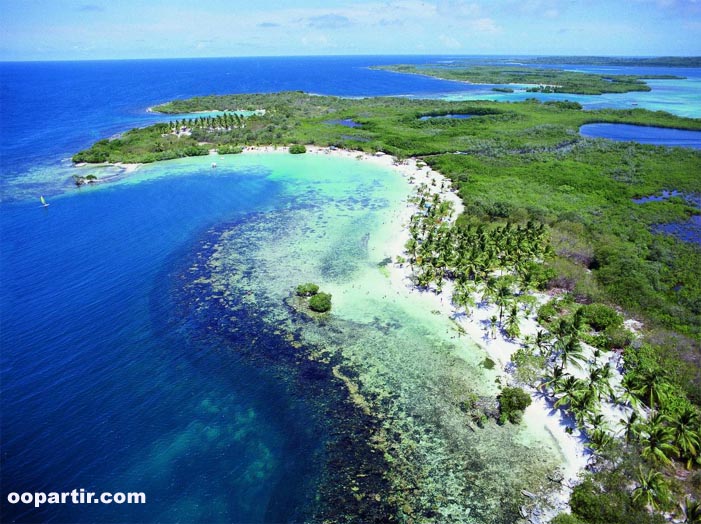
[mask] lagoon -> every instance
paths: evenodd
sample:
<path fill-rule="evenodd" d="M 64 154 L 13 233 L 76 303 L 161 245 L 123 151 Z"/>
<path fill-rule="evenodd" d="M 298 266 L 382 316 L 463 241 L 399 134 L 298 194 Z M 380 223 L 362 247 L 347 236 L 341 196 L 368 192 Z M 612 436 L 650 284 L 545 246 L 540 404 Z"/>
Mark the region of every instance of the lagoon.
<path fill-rule="evenodd" d="M 701 131 L 696 131 L 677 129 L 621 124 L 598 123 L 582 125 L 580 129 L 580 134 L 586 137 L 601 138 L 617 141 L 631 141 L 643 144 L 660 145 L 672 147 L 683 147 L 697 149 L 701 149 Z"/>
<path fill-rule="evenodd" d="M 341 119 L 337 120 L 328 120 L 323 123 L 333 125 L 338 125 L 350 128 L 355 128 L 362 127 L 362 124 L 358 123 L 351 119 Z"/>
<path fill-rule="evenodd" d="M 424 121 L 434 119 L 469 119 L 474 115 L 466 114 L 447 114 L 445 115 L 429 115 L 420 117 L 419 120 Z"/>

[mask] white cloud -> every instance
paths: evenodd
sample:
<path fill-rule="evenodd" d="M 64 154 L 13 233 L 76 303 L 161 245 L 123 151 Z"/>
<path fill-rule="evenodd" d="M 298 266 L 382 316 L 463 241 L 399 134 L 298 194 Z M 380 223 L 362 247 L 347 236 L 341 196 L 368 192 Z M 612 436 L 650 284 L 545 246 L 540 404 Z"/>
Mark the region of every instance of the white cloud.
<path fill-rule="evenodd" d="M 347 16 L 330 13 L 309 18 L 308 25 L 311 27 L 325 29 L 335 29 L 347 27 L 353 24 Z"/>
<path fill-rule="evenodd" d="M 501 32 L 501 29 L 495 21 L 491 18 L 481 18 L 470 22 L 470 28 L 474 31 L 484 33 L 492 33 L 492 34 Z"/>
<path fill-rule="evenodd" d="M 441 34 L 438 38 L 441 43 L 447 48 L 452 49 L 458 49 L 463 46 L 458 40 L 452 37 L 447 35 Z"/>

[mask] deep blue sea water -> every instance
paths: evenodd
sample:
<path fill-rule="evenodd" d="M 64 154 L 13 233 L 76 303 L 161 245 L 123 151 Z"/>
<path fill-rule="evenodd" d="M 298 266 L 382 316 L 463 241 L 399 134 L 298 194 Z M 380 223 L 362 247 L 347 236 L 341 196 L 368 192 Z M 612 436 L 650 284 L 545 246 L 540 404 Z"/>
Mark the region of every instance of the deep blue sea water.
<path fill-rule="evenodd" d="M 274 498 L 288 498 L 302 506 L 306 475 L 312 480 L 310 458 L 321 442 L 304 410 L 287 395 L 284 386 L 256 368 L 213 349 L 220 347 L 215 339 L 194 340 L 183 319 L 172 319 L 172 279 L 191 240 L 206 228 L 274 205 L 278 188 L 263 173 L 229 174 L 219 171 L 216 178 L 195 172 L 187 176 L 71 194 L 53 199 L 50 209 L 40 209 L 35 202 L 6 203 L 2 216 L 3 247 L 2 260 L 2 383 L 3 491 L 59 491 L 82 487 L 94 491 L 145 491 L 150 498 L 147 506 L 126 506 L 118 511 L 107 507 L 56 506 L 23 515 L 31 521 L 190 522 L 246 522 L 270 520 L 270 515 L 293 517 L 300 509 L 293 504 L 278 514 L 269 505 Z M 23 518 L 20 508 L 4 506 L 4 516 Z M 283 493 L 273 493 L 284 475 L 298 480 L 283 484 Z"/>
<path fill-rule="evenodd" d="M 218 173 L 216 178 L 198 170 L 176 177 L 78 191 L 71 187 L 69 156 L 99 139 L 165 118 L 146 112 L 147 107 L 175 98 L 230 92 L 268 92 L 290 89 L 345 96 L 391 95 L 441 97 L 466 93 L 465 84 L 371 70 L 365 66 L 384 63 L 431 62 L 445 57 L 333 57 L 325 58 L 264 58 L 34 63 L 0 63 L 0 261 L 1 463 L 2 521 L 109 522 L 237 522 L 285 521 L 302 517 L 319 471 L 313 457 L 323 452 L 324 431 L 304 403 L 289 395 L 289 384 L 224 350 L 228 342 L 203 335 L 185 319 L 174 317 L 173 289 L 194 244 L 210 227 L 277 206 L 280 187 L 261 171 Z M 147 492 L 149 504 L 119 508 L 52 506 L 37 510 L 4 504 L 7 492 L 80 489 Z M 47 210 L 39 207 L 38 194 L 46 194 L 52 204 Z"/>

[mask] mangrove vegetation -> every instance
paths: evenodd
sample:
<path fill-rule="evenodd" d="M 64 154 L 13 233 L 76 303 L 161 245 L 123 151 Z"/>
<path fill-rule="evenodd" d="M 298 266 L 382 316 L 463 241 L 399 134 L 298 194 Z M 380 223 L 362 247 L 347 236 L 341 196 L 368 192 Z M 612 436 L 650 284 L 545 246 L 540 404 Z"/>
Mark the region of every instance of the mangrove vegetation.
<path fill-rule="evenodd" d="M 321 292 L 318 285 L 313 283 L 307 283 L 298 285 L 295 292 L 297 297 L 302 298 L 301 303 L 314 313 L 328 313 L 331 309 L 331 304 L 332 294 Z"/>

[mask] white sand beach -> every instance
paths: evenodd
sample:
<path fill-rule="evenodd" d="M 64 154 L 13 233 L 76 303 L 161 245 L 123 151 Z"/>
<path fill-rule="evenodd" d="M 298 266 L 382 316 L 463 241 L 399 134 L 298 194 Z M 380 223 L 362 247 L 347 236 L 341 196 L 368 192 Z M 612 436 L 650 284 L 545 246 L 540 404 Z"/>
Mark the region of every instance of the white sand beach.
<path fill-rule="evenodd" d="M 488 329 L 490 317 L 498 313 L 495 305 L 479 304 L 469 317 L 457 310 L 451 302 L 452 283 L 448 282 L 440 295 L 431 291 L 421 290 L 414 285 L 409 264 L 391 263 L 388 267 L 391 284 L 395 289 L 420 294 L 427 304 L 427 311 L 439 311 L 457 323 L 464 331 L 470 340 L 480 347 L 496 364 L 504 385 L 510 382 L 510 376 L 507 370 L 513 354 L 521 345 L 519 341 L 510 340 L 499 334 L 493 339 Z M 563 478 L 561 491 L 548 501 L 552 508 L 540 514 L 538 520 L 545 521 L 567 507 L 571 487 L 578 482 L 578 476 L 588 464 L 590 453 L 584 446 L 584 440 L 578 429 L 569 434 L 565 429 L 572 423 L 566 419 L 561 409 L 552 409 L 552 401 L 546 398 L 538 391 L 531 389 L 532 403 L 524 413 L 523 423 L 526 427 L 539 433 L 550 435 L 561 454 L 563 462 L 561 468 Z M 441 199 L 452 203 L 455 219 L 463 210 L 462 200 L 452 188 L 451 181 L 416 159 L 398 160 L 390 155 L 380 153 L 372 155 L 363 152 L 316 146 L 306 146 L 307 154 L 322 155 L 356 159 L 393 169 L 417 187 L 425 184 L 431 194 L 438 193 Z M 385 247 L 384 252 L 395 261 L 397 256 L 405 256 L 405 245 L 409 238 L 408 225 L 411 217 L 417 210 L 416 205 L 408 202 L 392 217 L 397 233 Z M 534 313 L 520 322 L 522 336 L 533 335 L 539 330 Z M 288 147 L 246 147 L 243 154 L 288 153 Z M 539 295 L 540 303 L 548 299 L 548 295 Z"/>

